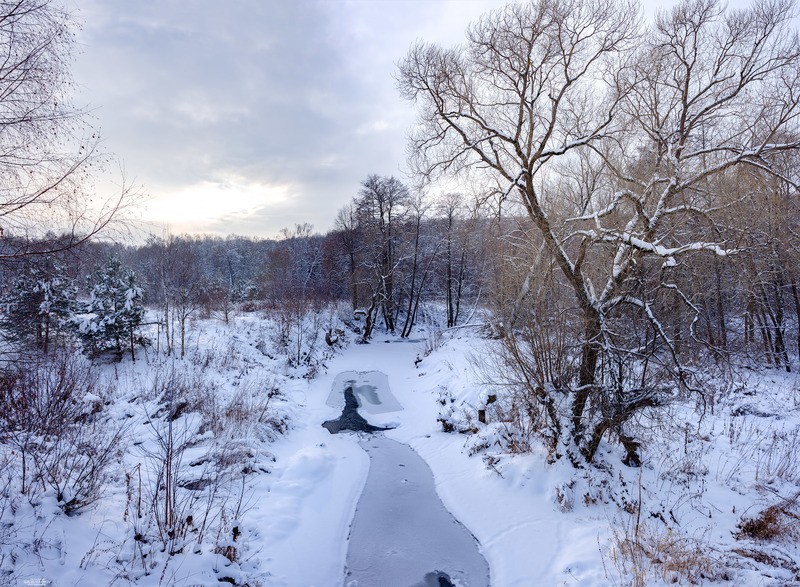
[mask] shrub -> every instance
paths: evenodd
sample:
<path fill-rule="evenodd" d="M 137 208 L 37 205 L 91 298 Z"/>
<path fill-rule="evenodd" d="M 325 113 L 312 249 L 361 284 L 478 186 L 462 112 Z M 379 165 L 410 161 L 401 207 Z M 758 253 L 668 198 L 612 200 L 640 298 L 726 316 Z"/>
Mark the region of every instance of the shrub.
<path fill-rule="evenodd" d="M 33 501 L 44 488 L 53 490 L 60 505 L 67 514 L 74 513 L 96 501 L 107 479 L 106 471 L 119 452 L 123 435 L 122 428 L 112 427 L 102 416 L 102 408 L 112 390 L 102 385 L 91 365 L 81 358 L 64 351 L 52 357 L 44 357 L 0 379 L 1 431 L 7 442 L 17 450 L 20 490 Z"/>

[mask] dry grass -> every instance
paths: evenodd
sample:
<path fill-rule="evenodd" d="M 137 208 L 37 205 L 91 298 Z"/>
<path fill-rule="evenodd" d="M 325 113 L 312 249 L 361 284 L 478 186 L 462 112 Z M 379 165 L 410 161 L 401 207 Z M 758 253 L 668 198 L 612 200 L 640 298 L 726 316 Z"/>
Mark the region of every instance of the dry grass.
<path fill-rule="evenodd" d="M 640 522 L 636 513 L 626 522 L 615 521 L 611 526 L 613 545 L 611 552 L 611 559 L 624 585 L 632 587 L 644 587 L 656 581 L 662 581 L 670 584 L 695 585 L 719 575 L 721 566 L 711 555 L 709 548 L 703 541 L 674 530 L 660 522 Z"/>
<path fill-rule="evenodd" d="M 800 460 L 798 456 L 800 452 L 800 427 L 795 427 L 788 429 L 775 429 L 770 431 L 770 435 L 760 439 L 760 445 L 764 447 L 757 461 L 757 467 L 756 480 L 767 482 L 774 480 L 786 481 L 792 483 L 800 483 Z"/>
<path fill-rule="evenodd" d="M 738 525 L 739 530 L 736 535 L 737 540 L 750 539 L 760 541 L 771 541 L 784 539 L 796 541 L 800 539 L 800 514 L 798 510 L 800 506 L 800 491 L 792 496 L 764 509 L 756 517 L 743 518 Z"/>

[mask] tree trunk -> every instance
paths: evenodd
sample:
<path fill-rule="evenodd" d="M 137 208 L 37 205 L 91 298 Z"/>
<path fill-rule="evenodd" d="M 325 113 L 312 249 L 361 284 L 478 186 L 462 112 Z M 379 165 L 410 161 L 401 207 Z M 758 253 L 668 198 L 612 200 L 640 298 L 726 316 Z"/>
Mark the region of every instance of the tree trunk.
<path fill-rule="evenodd" d="M 455 311 L 453 317 L 453 326 L 455 326 L 458 322 L 463 291 L 464 278 L 466 270 L 466 246 L 462 251 L 460 262 L 459 271 L 457 279 L 457 286 L 455 300 Z"/>
<path fill-rule="evenodd" d="M 411 314 L 411 318 L 406 336 L 409 336 L 415 322 L 421 297 L 421 293 L 424 287 L 432 265 L 435 258 L 438 247 L 431 256 L 424 270 L 421 278 L 419 288 L 415 300 L 413 310 Z"/>
<path fill-rule="evenodd" d="M 791 368 L 784 336 L 785 326 L 783 300 L 783 288 L 785 284 L 785 279 L 781 270 L 776 270 L 776 278 L 773 282 L 774 297 L 775 301 L 774 324 L 776 347 L 776 351 L 780 360 L 782 361 L 787 372 L 791 372 Z"/>
<path fill-rule="evenodd" d="M 760 306 L 757 301 L 753 303 L 754 311 L 754 315 L 756 324 L 761 334 L 763 347 L 769 363 L 774 363 L 775 361 L 774 348 L 772 342 L 771 332 L 763 316 Z"/>
<path fill-rule="evenodd" d="M 186 316 L 182 314 L 180 317 L 181 342 L 181 351 L 180 358 L 183 359 L 185 355 L 185 328 Z"/>
<path fill-rule="evenodd" d="M 391 276 L 387 276 L 385 283 L 385 292 L 386 292 L 383 306 L 385 311 L 384 314 L 386 329 L 393 334 L 395 332 L 394 311 L 394 298 L 393 300 L 394 292 L 393 285 Z"/>
<path fill-rule="evenodd" d="M 702 297 L 703 314 L 705 325 L 707 332 L 707 343 L 711 349 L 716 361 L 719 357 L 716 339 L 714 335 L 714 328 L 711 319 L 708 301 L 708 296 L 704 293 Z"/>
<path fill-rule="evenodd" d="M 798 288 L 796 280 L 792 280 L 791 287 L 794 303 L 797 325 L 796 335 L 797 337 L 797 346 L 798 360 L 800 360 L 800 294 L 798 294 Z"/>
<path fill-rule="evenodd" d="M 135 362 L 135 355 L 134 332 L 134 328 L 131 326 L 129 330 L 129 334 L 130 350 L 132 361 Z"/>
<path fill-rule="evenodd" d="M 446 257 L 446 293 L 447 315 L 447 328 L 454 326 L 454 312 L 452 262 L 452 244 L 450 236 L 451 227 L 448 225 L 448 235 Z"/>
<path fill-rule="evenodd" d="M 763 302 L 763 311 L 767 318 L 769 318 L 769 323 L 765 322 L 765 328 L 767 332 L 772 352 L 772 358 L 776 367 L 784 366 L 789 373 L 791 370 L 783 334 L 784 327 L 783 304 L 781 293 L 781 283 L 777 282 L 777 276 L 771 283 L 775 305 L 774 311 L 770 303 L 770 297 L 767 291 L 767 286 L 762 282 L 760 282 Z"/>
<path fill-rule="evenodd" d="M 719 266 L 719 262 L 716 258 L 713 260 L 715 272 L 715 278 L 717 310 L 717 322 L 720 340 L 720 344 L 723 350 L 727 350 L 727 338 L 725 314 L 724 305 L 722 297 L 722 285 L 721 272 Z"/>
<path fill-rule="evenodd" d="M 373 294 L 371 304 L 366 313 L 365 320 L 365 325 L 362 340 L 363 344 L 367 342 L 371 336 L 374 325 L 374 320 L 376 312 L 377 307 L 377 303 L 376 294 Z"/>
<path fill-rule="evenodd" d="M 164 307 L 164 321 L 165 339 L 166 355 L 170 356 L 171 354 L 170 327 L 169 326 L 170 317 L 169 310 L 169 305 L 165 296 Z M 166 290 L 165 295 L 166 297 Z"/>
<path fill-rule="evenodd" d="M 50 333 L 50 321 L 49 316 L 45 316 L 44 338 L 43 341 L 43 352 L 45 355 L 48 353 Z"/>
<path fill-rule="evenodd" d="M 744 328 L 744 341 L 745 349 L 749 349 L 750 345 L 753 341 L 753 322 L 749 304 L 743 316 Z"/>
<path fill-rule="evenodd" d="M 354 311 L 358 308 L 358 292 L 356 276 L 356 265 L 355 254 L 352 250 L 349 254 L 349 267 L 351 291 L 351 295 L 352 307 Z"/>
<path fill-rule="evenodd" d="M 26 446 L 21 446 L 20 452 L 21 456 L 21 494 L 25 495 L 26 491 L 27 467 L 27 453 Z"/>
<path fill-rule="evenodd" d="M 673 309 L 673 331 L 672 335 L 673 341 L 673 346 L 676 356 L 680 357 L 683 351 L 683 314 L 681 311 L 681 306 L 680 302 L 676 300 Z"/>
<path fill-rule="evenodd" d="M 175 326 L 176 317 L 177 317 L 174 307 L 171 312 L 172 322 L 170 329 L 169 352 L 170 356 L 173 351 L 174 353 L 175 343 L 174 339 L 176 327 Z"/>
<path fill-rule="evenodd" d="M 581 352 L 581 359 L 579 375 L 579 385 L 572 409 L 573 438 L 578 446 L 582 440 L 584 428 L 583 421 L 584 414 L 590 394 L 596 391 L 596 371 L 601 347 L 600 343 L 601 331 L 600 316 L 595 312 L 585 310 L 584 321 L 584 339 Z"/>
<path fill-rule="evenodd" d="M 402 339 L 410 335 L 412 322 L 412 311 L 414 302 L 417 271 L 418 267 L 418 260 L 420 229 L 420 221 L 418 215 L 415 227 L 414 249 L 412 270 L 408 304 L 406 316 L 401 334 Z"/>

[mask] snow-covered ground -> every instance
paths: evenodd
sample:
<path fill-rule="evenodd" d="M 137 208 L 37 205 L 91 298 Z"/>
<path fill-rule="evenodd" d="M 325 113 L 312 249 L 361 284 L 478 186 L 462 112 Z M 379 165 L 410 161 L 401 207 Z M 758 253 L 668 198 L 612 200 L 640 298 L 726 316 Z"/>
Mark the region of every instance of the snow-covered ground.
<path fill-rule="evenodd" d="M 264 543 L 264 550 L 275 554 L 268 565 L 273 575 L 270 585 L 340 585 L 344 574 L 344 550 L 355 503 L 365 481 L 369 462 L 353 437 L 329 434 L 319 423 L 337 416 L 341 408 L 328 406 L 327 399 L 337 375 L 343 371 L 379 371 L 387 374 L 390 388 L 404 410 L 383 414 L 366 414 L 371 424 L 394 427 L 385 437 L 410 445 L 432 468 L 437 492 L 448 510 L 477 538 L 490 567 L 492 585 L 608 584 L 598 552 L 597 536 L 608 534 L 608 521 L 603 513 L 561 513 L 553 500 L 553 489 L 568 480 L 569 470 L 543 468 L 541 459 L 531 455 L 516 458 L 514 467 L 501 477 L 479 458 L 468 456 L 463 435 L 444 433 L 437 419 L 441 407 L 437 393 L 441 385 L 470 378 L 470 356 L 436 354 L 415 365 L 425 348 L 425 341 L 406 342 L 399 339 L 379 337 L 370 345 L 354 345 L 326 365 L 329 372 L 311 383 L 305 397 L 304 417 L 297 429 L 272 447 L 279 461 L 271 481 L 283 491 L 286 476 L 295 485 L 301 470 L 307 474 L 307 485 L 313 485 L 300 496 L 296 529 Z M 281 501 L 265 500 L 258 510 L 264 521 L 279 515 Z"/>
<path fill-rule="evenodd" d="M 297 530 L 264 548 L 277 553 L 270 567 L 274 585 L 339 585 L 343 570 L 342 545 L 353 510 L 352 500 L 364 483 L 368 462 L 350 439 L 330 435 L 318 423 L 337 416 L 342 406 L 330 402 L 331 390 L 341 388 L 336 378 L 343 371 L 379 371 L 387 374 L 390 388 L 404 410 L 382 414 L 371 413 L 366 403 L 362 412 L 372 424 L 394 427 L 385 436 L 410 446 L 430 465 L 438 494 L 449 511 L 476 537 L 491 569 L 491 585 L 621 585 L 631 581 L 635 570 L 622 554 L 626 537 L 631 539 L 637 515 L 641 542 L 681 558 L 686 574 L 679 568 L 637 563 L 648 584 L 695 581 L 700 583 L 727 580 L 736 585 L 784 585 L 797 573 L 732 552 L 764 551 L 797 567 L 799 550 L 790 542 L 758 543 L 733 538 L 744 513 L 754 514 L 799 488 L 794 452 L 780 456 L 777 443 L 763 444 L 763 437 L 797 438 L 800 408 L 797 377 L 773 371 L 753 377 L 748 386 L 721 396 L 715 412 L 697 416 L 693 406 L 675 406 L 667 416 L 674 426 L 663 426 L 669 438 L 652 440 L 641 470 L 622 466 L 620 449 L 608 444 L 602 454 L 609 467 L 576 471 L 565 461 L 547 465 L 545 452 L 511 455 L 492 448 L 470 457 L 475 441 L 464 435 L 444 432 L 437 420 L 443 408 L 438 398 L 452 394 L 459 409 L 475 413 L 487 396 L 477 358 L 493 343 L 466 329 L 445 336 L 445 345 L 423 358 L 426 340 L 411 342 L 379 337 L 371 345 L 354 345 L 327 364 L 327 373 L 310 384 L 302 413 L 307 414 L 296 430 L 273 446 L 280 463 L 312 452 L 316 461 L 336 464 L 329 469 L 318 465 L 309 481 L 316 489 L 302 500 Z M 296 480 L 297 470 L 291 465 L 282 472 L 280 464 L 272 482 L 280 484 L 283 473 Z M 338 529 L 327 545 L 318 539 L 321 527 Z M 331 527 L 327 519 L 333 506 L 341 516 Z M 797 443 L 781 447 L 786 452 L 797 448 Z"/>
<path fill-rule="evenodd" d="M 596 466 L 576 470 L 564 459 L 549 464 L 544 450 L 515 454 L 491 442 L 494 423 L 478 434 L 446 433 L 437 419 L 447 410 L 474 422 L 489 393 L 495 393 L 479 366 L 495 342 L 482 337 L 478 329 L 460 328 L 440 336 L 423 332 L 412 341 L 378 335 L 369 345 L 347 344 L 312 369 L 293 367 L 271 347 L 270 323 L 255 315 L 237 317 L 231 325 L 201 320 L 191 327 L 187 359 L 166 359 L 149 350 L 148 359 L 101 367 L 116 387 L 114 398 L 101 413 L 126 426 L 128 441 L 99 501 L 76 516 L 63 516 L 52 494 L 43 493 L 33 505 L 19 498 L 3 514 L 0 569 L 15 572 L 9 584 L 78 585 L 128 584 L 207 585 L 222 579 L 259 586 L 344 586 L 351 525 L 369 473 L 370 458 L 356 433 L 332 434 L 320 424 L 341 414 L 343 386 L 353 384 L 363 406 L 361 413 L 371 424 L 392 428 L 382 435 L 413 449 L 430 468 L 436 493 L 445 507 L 477 541 L 494 586 L 569 585 L 626 585 L 643 576 L 645 585 L 670 584 L 789 585 L 800 579 L 800 536 L 790 534 L 766 541 L 742 535 L 740 526 L 776 504 L 789 503 L 800 490 L 800 382 L 796 375 L 775 371 L 738 373 L 703 411 L 688 402 L 639 422 L 644 441 L 642 468 L 621 466 L 621 450 L 612 444 L 602 446 Z M 181 429 L 188 442 L 178 470 L 187 487 L 202 487 L 215 471 L 227 471 L 226 500 L 219 503 L 206 540 L 198 541 L 190 528 L 178 553 L 169 558 L 155 541 L 141 543 L 136 522 L 137 473 L 148 472 L 166 421 Z M 164 398 L 168 387 L 153 374 L 180 373 L 192 398 L 173 418 L 164 417 L 176 406 Z"/>

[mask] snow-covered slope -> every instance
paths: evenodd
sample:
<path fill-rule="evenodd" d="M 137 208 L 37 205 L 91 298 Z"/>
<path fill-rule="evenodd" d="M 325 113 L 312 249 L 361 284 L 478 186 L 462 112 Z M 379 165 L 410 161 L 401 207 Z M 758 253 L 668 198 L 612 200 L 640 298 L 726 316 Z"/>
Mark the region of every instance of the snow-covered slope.
<path fill-rule="evenodd" d="M 444 506 L 476 539 L 489 566 L 492 586 L 671 584 L 789 585 L 798 580 L 797 496 L 800 491 L 800 383 L 794 374 L 746 371 L 717 384 L 718 390 L 704 406 L 689 402 L 640 419 L 637 430 L 643 442 L 643 467 L 627 468 L 616 445 L 603 445 L 596 465 L 575 469 L 565 458 L 549 463 L 546 451 L 533 442 L 530 451 L 514 453 L 500 438 L 506 422 L 490 415 L 485 425 L 477 416 L 491 394 L 503 403 L 503 391 L 488 380 L 481 364 L 495 343 L 469 327 L 410 340 L 377 335 L 369 345 L 347 344 L 319 359 L 313 379 L 271 347 L 270 322 L 256 316 L 239 316 L 231 325 L 202 320 L 193 325 L 187 357 L 183 360 L 150 351 L 138 361 L 100 367 L 113 395 L 84 397 L 98 426 L 124 427 L 125 439 L 104 480 L 101 498 L 75 515 L 67 516 L 51 490 L 37 491 L 34 498 L 6 492 L 0 535 L 0 564 L 6 584 L 83 585 L 125 584 L 206 585 L 224 581 L 267 586 L 344 586 L 350 528 L 371 462 L 355 433 L 332 434 L 320 424 L 339 415 L 342 405 L 331 399 L 345 372 L 382 372 L 394 397 L 390 409 L 360 410 L 371 424 L 393 428 L 381 434 L 411 447 L 430 467 L 436 491 Z M 164 500 L 153 488 L 169 423 L 182 452 L 172 471 L 183 523 L 178 537 L 165 537 L 147 503 Z M 3 477 L 13 479 L 20 461 L 9 442 L 4 443 Z M 440 419 L 466 423 L 474 433 L 445 432 Z M 764 523 L 777 534 L 765 540 Z"/>

